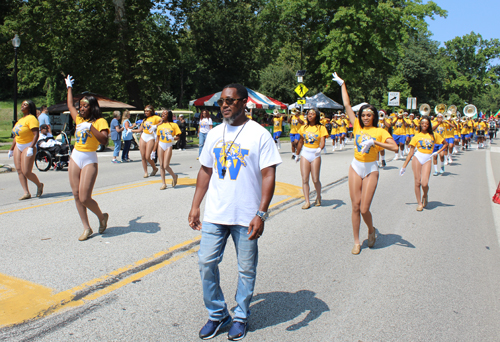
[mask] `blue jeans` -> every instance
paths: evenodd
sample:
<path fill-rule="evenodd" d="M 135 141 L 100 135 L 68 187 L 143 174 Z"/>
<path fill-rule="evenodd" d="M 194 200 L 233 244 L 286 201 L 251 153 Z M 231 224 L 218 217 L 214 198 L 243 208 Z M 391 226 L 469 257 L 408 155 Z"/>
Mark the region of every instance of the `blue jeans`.
<path fill-rule="evenodd" d="M 124 140 L 124 145 L 122 155 L 122 160 L 130 159 L 129 158 L 129 152 L 132 140 Z"/>
<path fill-rule="evenodd" d="M 200 157 L 206 138 L 208 133 L 201 133 L 200 131 L 199 136 L 199 155 Z"/>
<path fill-rule="evenodd" d="M 222 260 L 227 240 L 230 234 L 234 242 L 237 255 L 239 276 L 237 290 L 235 298 L 237 304 L 234 321 L 246 322 L 250 314 L 249 306 L 253 295 L 256 277 L 256 271 L 258 260 L 258 247 L 257 240 L 248 240 L 248 227 L 236 225 L 225 225 L 203 222 L 202 235 L 199 252 L 198 251 L 200 273 L 202 282 L 204 302 L 209 314 L 209 319 L 219 321 L 229 315 L 229 314 L 220 285 L 219 264 Z"/>
<path fill-rule="evenodd" d="M 121 139 L 117 140 L 113 140 L 114 144 L 113 158 L 114 157 L 118 157 L 119 155 L 119 154 L 121 147 Z"/>

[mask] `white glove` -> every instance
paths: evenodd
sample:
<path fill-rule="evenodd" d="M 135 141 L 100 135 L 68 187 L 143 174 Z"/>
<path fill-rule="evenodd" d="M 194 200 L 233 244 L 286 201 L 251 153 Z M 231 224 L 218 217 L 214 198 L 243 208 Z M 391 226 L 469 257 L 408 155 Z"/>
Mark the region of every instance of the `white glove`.
<path fill-rule="evenodd" d="M 437 151 L 435 153 L 434 151 L 431 155 L 431 158 L 439 154 Z"/>
<path fill-rule="evenodd" d="M 73 87 L 74 80 L 69 74 L 65 80 L 67 88 Z"/>
<path fill-rule="evenodd" d="M 78 124 L 76 128 L 77 133 L 78 132 L 83 131 L 90 131 L 90 129 L 92 125 L 90 122 L 83 122 L 79 124 Z"/>
<path fill-rule="evenodd" d="M 319 147 L 318 147 L 315 152 L 315 156 L 319 156 L 321 153 L 322 149 Z"/>
<path fill-rule="evenodd" d="M 364 141 L 360 144 L 362 147 L 362 153 L 367 153 L 370 148 L 370 147 L 374 145 L 374 139 L 369 139 Z"/>
<path fill-rule="evenodd" d="M 11 150 L 9 150 L 8 153 L 8 157 L 9 159 L 13 157 L 14 152 Z"/>
<path fill-rule="evenodd" d="M 406 168 L 401 168 L 400 171 L 400 176 L 403 176 L 406 170 Z"/>
<path fill-rule="evenodd" d="M 151 128 L 149 130 L 152 132 L 156 132 L 157 129 L 157 125 L 151 125 Z"/>
<path fill-rule="evenodd" d="M 299 156 L 301 155 L 297 155 L 295 159 L 296 163 L 298 163 L 299 162 L 301 157 Z"/>
<path fill-rule="evenodd" d="M 332 75 L 333 76 L 332 80 L 337 82 L 339 86 L 342 86 L 344 84 L 344 80 L 339 77 L 335 71 Z"/>
<path fill-rule="evenodd" d="M 153 159 L 156 157 L 156 151 L 152 151 L 150 156 L 152 160 Z"/>
<path fill-rule="evenodd" d="M 26 156 L 29 157 L 33 156 L 33 149 L 34 148 L 30 147 L 27 149 L 27 153 Z"/>
<path fill-rule="evenodd" d="M 168 134 L 167 133 L 166 139 L 167 137 L 167 140 L 172 141 L 170 140 L 174 140 L 173 139 L 172 135 Z"/>

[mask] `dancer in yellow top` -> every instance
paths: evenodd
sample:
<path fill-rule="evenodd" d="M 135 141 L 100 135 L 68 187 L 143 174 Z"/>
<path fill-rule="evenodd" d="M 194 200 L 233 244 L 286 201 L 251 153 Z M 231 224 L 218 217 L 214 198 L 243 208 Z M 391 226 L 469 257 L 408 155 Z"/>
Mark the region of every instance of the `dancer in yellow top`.
<path fill-rule="evenodd" d="M 144 179 L 149 177 L 147 169 L 148 163 L 150 164 L 153 170 L 149 176 L 155 176 L 158 170 L 154 161 L 150 157 L 154 149 L 155 143 L 157 126 L 161 123 L 161 118 L 155 114 L 154 107 L 150 105 L 147 105 L 144 110 L 145 118 L 141 124 L 139 128 L 129 131 L 136 133 L 142 132 L 141 137 L 139 142 L 139 146 L 141 155 L 141 159 L 144 172 Z"/>
<path fill-rule="evenodd" d="M 397 151 L 395 156 L 393 160 L 398 160 L 399 158 L 403 158 L 404 154 L 404 148 L 406 140 L 406 122 L 403 117 L 403 113 L 397 115 L 388 125 L 393 128 L 393 132 L 392 137 L 396 144 L 399 145 L 399 151 Z"/>
<path fill-rule="evenodd" d="M 303 115 L 300 114 L 297 109 L 294 108 L 292 111 L 292 115 L 289 117 L 288 122 L 290 125 L 290 137 L 292 149 L 292 159 L 294 159 L 300 155 L 296 152 L 297 146 L 298 144 L 300 139 L 299 130 L 306 122 L 306 120 Z"/>
<path fill-rule="evenodd" d="M 321 184 L 320 180 L 321 156 L 321 152 L 325 145 L 325 141 L 328 133 L 325 127 L 319 123 L 320 115 L 318 109 L 310 109 L 307 114 L 307 123 L 299 129 L 300 139 L 297 149 L 297 153 L 301 156 L 296 158 L 297 163 L 300 158 L 300 167 L 302 179 L 302 186 L 305 199 L 305 203 L 302 209 L 306 209 L 310 208 L 309 191 L 309 176 L 311 175 L 317 195 L 314 206 L 321 206 Z"/>
<path fill-rule="evenodd" d="M 377 126 L 389 132 L 389 130 L 390 124 L 388 124 L 389 120 L 386 118 L 386 114 L 385 110 L 379 110 L 378 115 L 379 113 L 379 121 Z M 379 156 L 376 161 L 382 160 L 379 162 L 378 161 L 379 167 L 383 167 L 382 168 L 386 166 L 385 153 L 385 149 L 381 149 L 378 154 Z"/>
<path fill-rule="evenodd" d="M 377 154 L 380 149 L 387 149 L 397 152 L 398 147 L 393 139 L 388 132 L 381 128 L 376 127 L 379 119 L 378 113 L 374 106 L 370 105 L 365 105 L 360 108 L 359 115 L 357 119 L 351 107 L 345 82 L 334 72 L 333 78 L 341 87 L 343 102 L 353 128 L 355 149 L 354 158 L 349 168 L 349 189 L 352 206 L 352 221 L 354 240 L 354 246 L 352 250 L 352 254 L 360 254 L 361 246 L 359 237 L 360 223 L 360 213 L 368 229 L 368 247 L 373 247 L 376 240 L 376 231 L 373 225 L 372 213 L 369 210 L 377 187 L 379 174 L 377 160 Z"/>
<path fill-rule="evenodd" d="M 331 124 L 332 126 L 331 130 L 332 148 L 332 152 L 333 152 L 338 148 L 339 148 L 338 144 L 339 140 L 339 130 L 338 121 L 339 115 L 335 113 L 331 120 Z"/>
<path fill-rule="evenodd" d="M 403 176 L 407 166 L 413 156 L 412 167 L 415 184 L 415 194 L 418 202 L 417 211 L 422 211 L 427 205 L 428 201 L 429 181 L 431 169 L 431 161 L 433 156 L 438 154 L 447 148 L 448 144 L 439 134 L 434 133 L 428 116 L 423 116 L 420 122 L 419 128 L 420 132 L 413 137 L 410 143 L 410 151 L 400 171 L 400 175 Z M 434 151 L 436 145 L 441 145 L 440 149 Z M 423 191 L 423 196 L 421 196 L 421 188 Z"/>
<path fill-rule="evenodd" d="M 280 139 L 282 132 L 282 126 L 284 118 L 284 114 L 280 114 L 278 109 L 274 109 L 273 114 L 273 137 L 277 146 L 278 149 L 281 149 Z"/>
<path fill-rule="evenodd" d="M 24 191 L 24 195 L 18 200 L 25 200 L 31 198 L 27 181 L 29 180 L 37 185 L 37 197 L 41 196 L 43 192 L 43 188 L 44 184 L 40 182 L 37 176 L 32 171 L 37 149 L 36 145 L 39 135 L 39 123 L 36 117 L 36 106 L 33 101 L 27 100 L 22 103 L 21 110 L 24 116 L 16 122 L 12 131 L 14 138 L 10 149 L 8 152 L 8 158 L 14 157 L 14 162 L 20 183 Z"/>
<path fill-rule="evenodd" d="M 162 182 L 161 191 L 167 188 L 165 177 L 166 171 L 172 176 L 172 187 L 176 186 L 178 177 L 169 166 L 172 154 L 172 149 L 173 141 L 179 139 L 182 132 L 176 123 L 173 122 L 173 114 L 171 110 L 163 110 L 161 119 L 163 123 L 158 126 L 157 131 L 157 137 L 155 141 L 155 146 L 150 159 L 154 159 L 156 151 L 158 151 L 158 157 L 160 165 L 160 170 Z"/>
<path fill-rule="evenodd" d="M 92 197 L 92 193 L 98 172 L 98 163 L 96 151 L 100 144 L 106 144 L 110 130 L 107 121 L 102 118 L 102 114 L 96 98 L 92 96 L 86 96 L 79 101 L 79 110 L 77 110 L 73 104 L 72 86 L 74 81 L 69 74 L 65 80 L 68 91 L 67 96 L 67 103 L 70 114 L 76 125 L 75 139 L 76 139 L 75 147 L 71 154 L 69 169 L 69 179 L 78 212 L 84 227 L 84 232 L 79 238 L 80 242 L 86 240 L 93 234 L 87 214 L 87 209 L 93 212 L 99 219 L 99 233 L 102 234 L 106 229 L 109 215 L 102 212 L 97 202 Z"/>

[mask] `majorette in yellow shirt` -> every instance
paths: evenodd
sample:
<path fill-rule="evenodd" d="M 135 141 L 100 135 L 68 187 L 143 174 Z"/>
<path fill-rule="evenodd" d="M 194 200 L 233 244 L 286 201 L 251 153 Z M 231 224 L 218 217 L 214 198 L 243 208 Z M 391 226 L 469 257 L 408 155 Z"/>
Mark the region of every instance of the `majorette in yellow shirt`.
<path fill-rule="evenodd" d="M 302 125 L 298 120 L 299 119 L 306 123 L 306 120 L 303 115 L 297 116 L 298 115 L 293 115 L 292 117 L 291 115 L 290 126 L 291 124 L 290 134 L 298 134 L 298 132 L 300 128 Z"/>
<path fill-rule="evenodd" d="M 274 132 L 280 132 L 282 131 L 282 127 L 283 117 L 275 117 L 274 116 L 273 121 Z"/>
<path fill-rule="evenodd" d="M 362 148 L 361 143 L 372 138 L 379 142 L 385 143 L 387 139 L 392 139 L 391 135 L 385 130 L 381 128 L 377 127 L 367 127 L 361 128 L 360 124 L 358 119 L 356 119 L 354 124 L 353 131 L 354 139 L 355 143 L 354 156 L 356 160 L 362 162 L 367 163 L 376 161 L 378 156 L 378 152 L 384 148 L 373 145 L 366 153 L 362 153 Z"/>
<path fill-rule="evenodd" d="M 313 126 L 305 125 L 299 129 L 299 133 L 303 138 L 304 142 L 304 146 L 310 148 L 318 148 L 320 145 L 320 141 L 322 137 L 328 136 L 328 133 L 326 129 L 323 125 L 317 125 Z"/>
<path fill-rule="evenodd" d="M 75 131 L 75 138 L 76 140 L 75 145 L 75 149 L 81 152 L 95 152 L 100 144 L 96 137 L 90 131 Z M 96 130 L 100 132 L 106 129 L 109 134 L 109 126 L 106 120 L 102 118 L 98 118 L 95 122 L 92 122 L 92 126 L 96 128 Z M 75 121 L 76 125 L 88 121 L 78 115 Z"/>
<path fill-rule="evenodd" d="M 147 134 L 151 134 L 155 133 L 151 130 L 153 125 L 158 125 L 158 124 L 161 120 L 161 118 L 160 117 L 156 115 L 153 115 L 143 120 L 142 124 L 143 128 L 143 132 Z"/>
<path fill-rule="evenodd" d="M 34 137 L 34 133 L 32 131 L 33 128 L 39 128 L 39 123 L 37 119 L 34 115 L 29 114 L 18 120 L 13 129 L 12 128 L 12 132 L 15 136 L 16 144 L 26 144 L 32 142 Z"/>
<path fill-rule="evenodd" d="M 442 144 L 444 139 L 440 134 L 434 133 L 434 138 L 428 133 L 417 133 L 410 141 L 409 145 L 416 147 L 417 151 L 427 154 L 433 154 L 434 144 Z"/>
<path fill-rule="evenodd" d="M 180 129 L 176 123 L 167 122 L 162 124 L 157 127 L 157 135 L 160 142 L 167 143 L 171 143 L 174 141 L 170 140 L 166 137 L 170 135 L 173 139 L 173 137 L 181 134 L 182 133 Z"/>
<path fill-rule="evenodd" d="M 400 119 L 396 117 L 397 118 L 394 118 L 392 122 L 393 132 L 394 135 L 406 135 L 406 128 L 404 125 L 404 119 L 402 118 Z"/>

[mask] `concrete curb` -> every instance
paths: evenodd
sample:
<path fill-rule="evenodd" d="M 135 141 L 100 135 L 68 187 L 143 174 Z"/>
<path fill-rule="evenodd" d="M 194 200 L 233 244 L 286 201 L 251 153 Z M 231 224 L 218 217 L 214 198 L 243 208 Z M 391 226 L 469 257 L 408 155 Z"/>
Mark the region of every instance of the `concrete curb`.
<path fill-rule="evenodd" d="M 0 173 L 3 173 L 12 172 L 16 171 L 15 167 L 10 165 L 4 165 L 0 164 Z"/>

